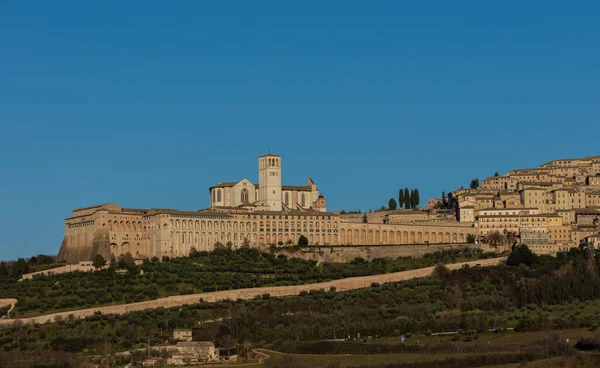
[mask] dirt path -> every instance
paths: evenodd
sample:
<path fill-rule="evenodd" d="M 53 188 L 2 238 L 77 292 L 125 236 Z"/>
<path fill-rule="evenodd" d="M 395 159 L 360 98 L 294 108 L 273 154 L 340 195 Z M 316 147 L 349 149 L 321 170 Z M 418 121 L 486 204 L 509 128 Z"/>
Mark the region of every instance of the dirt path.
<path fill-rule="evenodd" d="M 76 318 L 84 318 L 98 312 L 105 314 L 124 314 L 129 312 L 162 307 L 168 308 L 197 303 L 202 299 L 207 302 L 214 302 L 223 300 L 250 299 L 264 294 L 268 294 L 273 297 L 298 295 L 301 291 L 306 291 L 322 289 L 329 290 L 332 286 L 338 291 L 343 291 L 368 287 L 373 283 L 385 283 L 401 281 L 429 276 L 433 273 L 434 267 L 427 267 L 420 269 L 377 275 L 348 278 L 306 285 L 283 286 L 263 287 L 231 290 L 172 296 L 149 301 L 76 310 L 20 319 L 24 323 L 44 323 L 51 322 L 59 318 L 66 319 L 71 315 Z M 458 269 L 465 265 L 473 266 L 477 265 L 486 266 L 496 265 L 506 260 L 505 256 L 499 258 L 485 259 L 444 265 L 451 270 Z M 0 326 L 10 324 L 18 319 L 0 319 Z"/>
<path fill-rule="evenodd" d="M 10 314 L 15 307 L 16 303 L 17 303 L 17 299 L 8 298 L 6 299 L 0 299 L 0 307 L 4 307 L 5 306 L 10 305 L 10 307 L 6 315 L 0 316 L 0 320 L 10 318 Z"/>

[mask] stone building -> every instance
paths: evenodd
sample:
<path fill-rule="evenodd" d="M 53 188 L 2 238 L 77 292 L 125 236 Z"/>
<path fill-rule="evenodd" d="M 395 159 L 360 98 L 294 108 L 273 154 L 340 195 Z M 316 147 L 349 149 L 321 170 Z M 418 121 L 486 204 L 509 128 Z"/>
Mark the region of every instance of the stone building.
<path fill-rule="evenodd" d="M 220 245 L 235 248 L 243 246 L 260 247 L 273 245 L 296 244 L 301 236 L 307 237 L 310 245 L 363 245 L 461 243 L 471 234 L 483 241 L 492 232 L 511 232 L 530 242 L 569 243 L 572 245 L 599 231 L 593 217 L 595 207 L 600 207 L 600 192 L 597 185 L 590 185 L 600 173 L 600 156 L 572 159 L 555 160 L 535 168 L 514 170 L 506 174 L 485 179 L 478 189 L 458 189 L 448 194 L 448 208 L 425 211 L 380 211 L 364 214 L 343 214 L 327 211 L 326 201 L 311 178 L 303 185 L 282 185 L 282 158 L 272 153 L 258 157 L 258 185 L 245 178 L 235 182 L 220 182 L 209 188 L 209 207 L 199 211 L 153 208 L 146 209 L 126 208 L 113 203 L 75 209 L 65 221 L 65 233 L 58 258 L 72 263 L 91 260 L 97 253 L 106 257 L 129 253 L 138 259 L 156 257 L 186 257 L 192 248 L 201 251 L 209 251 Z M 528 215 L 539 215 L 546 220 L 529 219 Z"/>
<path fill-rule="evenodd" d="M 174 329 L 173 334 L 173 339 L 175 340 L 191 342 L 193 338 L 191 329 Z"/>
<path fill-rule="evenodd" d="M 317 186 L 310 177 L 304 185 L 282 185 L 282 161 L 280 156 L 273 154 L 266 154 L 258 158 L 258 172 L 259 184 L 252 184 L 246 177 L 237 182 L 220 182 L 209 189 L 210 195 L 210 208 L 227 207 L 243 207 L 251 210 L 256 209 L 269 211 L 298 210 L 312 209 L 321 212 L 326 212 L 326 202 L 324 197 L 320 195 Z"/>
<path fill-rule="evenodd" d="M 297 244 L 300 236 L 306 237 L 311 245 L 366 245 L 399 244 L 452 243 L 464 242 L 468 234 L 476 235 L 472 223 L 455 223 L 448 221 L 432 221 L 426 211 L 387 211 L 368 213 L 368 223 L 363 223 L 364 214 L 359 214 L 356 222 L 353 215 L 341 215 L 337 212 L 326 212 L 326 200 L 319 192 L 315 183 L 309 178 L 305 186 L 291 186 L 281 185 L 282 157 L 272 154 L 259 156 L 258 173 L 259 183 L 255 185 L 245 178 L 235 183 L 219 183 L 210 188 L 210 208 L 197 211 L 186 211 L 156 208 L 144 209 L 127 208 L 111 203 L 75 209 L 70 217 L 65 220 L 65 235 L 57 258 L 71 263 L 92 259 L 97 253 L 107 257 L 130 253 L 137 259 L 187 256 L 192 248 L 201 251 L 209 251 L 219 244 L 236 248 L 243 246 L 259 247 L 273 245 Z"/>
<path fill-rule="evenodd" d="M 168 360 L 168 364 L 173 365 L 187 365 L 216 362 L 218 359 L 218 355 L 214 343 L 207 341 L 186 341 L 176 343 L 176 351 L 171 352 L 171 356 Z"/>

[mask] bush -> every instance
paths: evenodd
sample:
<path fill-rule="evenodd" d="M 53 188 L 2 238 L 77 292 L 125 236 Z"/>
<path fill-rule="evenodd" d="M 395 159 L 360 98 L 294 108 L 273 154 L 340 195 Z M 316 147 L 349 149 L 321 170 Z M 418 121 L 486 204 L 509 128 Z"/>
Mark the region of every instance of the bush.
<path fill-rule="evenodd" d="M 507 260 L 507 265 L 512 266 L 518 266 L 519 264 L 523 264 L 529 266 L 538 262 L 538 257 L 525 245 L 514 245 L 510 254 Z"/>
<path fill-rule="evenodd" d="M 298 245 L 301 246 L 307 246 L 309 244 L 309 240 L 304 235 L 300 235 L 300 236 L 298 240 Z"/>
<path fill-rule="evenodd" d="M 440 279 L 442 279 L 446 277 L 450 274 L 450 272 L 448 268 L 442 264 L 437 264 L 434 269 L 432 273 L 432 277 Z"/>

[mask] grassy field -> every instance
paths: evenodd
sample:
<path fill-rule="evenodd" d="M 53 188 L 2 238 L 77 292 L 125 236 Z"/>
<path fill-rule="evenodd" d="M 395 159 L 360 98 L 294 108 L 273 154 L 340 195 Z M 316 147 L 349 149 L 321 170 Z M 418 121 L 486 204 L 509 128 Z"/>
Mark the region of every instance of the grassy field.
<path fill-rule="evenodd" d="M 523 332 L 487 333 L 481 334 L 478 340 L 472 342 L 454 341 L 448 336 L 439 337 L 435 336 L 416 335 L 406 339 L 405 344 L 416 344 L 418 339 L 420 345 L 450 343 L 456 346 L 456 353 L 438 354 L 419 354 L 411 353 L 389 354 L 358 354 L 336 355 L 287 354 L 268 350 L 259 349 L 257 350 L 271 356 L 263 362 L 252 365 L 256 367 L 285 367 L 308 368 L 334 366 L 345 367 L 351 367 L 375 365 L 390 363 L 409 363 L 435 361 L 442 361 L 448 358 L 462 358 L 470 356 L 481 356 L 493 354 L 505 354 L 512 351 L 517 352 L 521 346 L 549 338 L 555 335 L 563 339 L 569 339 L 569 343 L 573 345 L 581 338 L 593 336 L 596 332 L 591 332 L 585 328 L 553 331 Z M 542 360 L 535 362 L 510 364 L 493 366 L 485 366 L 489 368 L 505 368 L 528 367 L 534 368 L 553 367 L 560 367 L 564 368 L 573 367 L 598 367 L 600 363 L 600 356 L 588 353 L 584 354 L 580 353 L 575 356 L 554 358 Z M 478 353 L 461 353 L 462 347 L 487 344 L 498 348 L 496 352 Z M 371 339 L 371 343 L 379 343 L 400 344 L 400 338 Z"/>
<path fill-rule="evenodd" d="M 442 360 L 450 356 L 457 357 L 464 357 L 472 355 L 483 355 L 481 354 L 411 354 L 407 353 L 399 354 L 366 354 L 326 355 L 296 354 L 286 354 L 269 350 L 257 349 L 257 350 L 270 356 L 261 364 L 251 365 L 255 367 L 288 366 L 292 366 L 296 368 L 305 368 L 326 367 L 329 365 L 339 365 L 340 368 L 349 367 L 354 367 L 364 365 L 375 365 L 398 362 L 409 363 Z M 237 366 L 227 366 L 231 368 Z"/>
<path fill-rule="evenodd" d="M 471 356 L 481 356 L 486 354 L 474 354 L 401 354 L 341 355 L 312 355 L 288 354 L 257 348 L 257 352 L 270 356 L 262 362 L 250 364 L 227 365 L 228 368 L 245 367 L 261 368 L 278 367 L 310 368 L 325 367 L 338 367 L 342 368 L 395 363 L 410 363 L 434 361 L 442 361 L 447 358 L 452 357 L 457 358 Z M 487 368 L 515 368 L 519 367 L 536 368 L 596 368 L 600 362 L 600 356 L 595 354 L 579 354 L 574 356 L 560 357 L 525 363 L 519 363 L 489 366 L 483 366 Z"/>
<path fill-rule="evenodd" d="M 456 345 L 457 349 L 463 346 L 471 346 L 477 344 L 486 344 L 495 345 L 499 347 L 505 347 L 517 345 L 523 345 L 548 338 L 552 335 L 557 335 L 565 339 L 569 339 L 569 342 L 574 345 L 579 338 L 595 336 L 596 332 L 592 332 L 584 328 L 577 329 L 557 330 L 550 330 L 531 332 L 519 332 L 509 331 L 502 333 L 489 332 L 480 334 L 478 339 L 472 342 L 458 341 L 452 341 L 452 336 L 447 335 L 443 336 L 433 336 L 421 334 L 416 334 L 405 339 L 405 343 L 413 345 L 418 343 L 422 345 L 431 344 L 451 343 Z M 370 340 L 369 343 L 378 343 L 401 344 L 401 337 L 389 337 Z"/>

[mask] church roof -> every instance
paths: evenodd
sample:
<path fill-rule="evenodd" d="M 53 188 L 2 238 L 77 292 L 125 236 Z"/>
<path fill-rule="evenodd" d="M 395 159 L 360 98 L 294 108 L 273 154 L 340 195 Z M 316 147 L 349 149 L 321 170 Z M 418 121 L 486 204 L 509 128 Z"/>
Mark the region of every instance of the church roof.
<path fill-rule="evenodd" d="M 213 188 L 234 187 L 233 186 L 240 182 L 220 182 L 215 185 L 209 188 L 209 190 Z"/>
<path fill-rule="evenodd" d="M 290 190 L 295 191 L 293 190 L 302 191 L 311 191 L 311 186 L 300 186 L 286 185 L 282 185 L 282 190 Z"/>
<path fill-rule="evenodd" d="M 312 189 L 310 185 L 301 186 L 295 185 L 282 185 L 282 190 L 299 191 L 309 191 L 309 193 Z M 221 182 L 209 188 L 209 190 L 213 189 L 214 188 L 221 188 L 232 187 L 239 183 L 240 182 Z M 256 187 L 254 188 L 259 188 L 259 184 L 252 184 Z"/>

